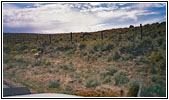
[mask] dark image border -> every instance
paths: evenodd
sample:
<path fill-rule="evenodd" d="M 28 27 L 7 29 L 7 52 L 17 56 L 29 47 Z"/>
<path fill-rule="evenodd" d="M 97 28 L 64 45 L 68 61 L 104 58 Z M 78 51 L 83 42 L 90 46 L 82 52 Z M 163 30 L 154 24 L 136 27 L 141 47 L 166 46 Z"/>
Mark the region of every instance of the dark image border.
<path fill-rule="evenodd" d="M 1 1 L 1 94 L 1 99 L 168 99 L 168 1 Z M 86 98 L 85 97 L 83 98 L 59 98 L 55 97 L 57 98 L 24 98 L 26 97 L 20 98 L 7 98 L 3 97 L 2 93 L 3 91 L 3 86 L 2 82 L 3 84 L 2 80 L 3 82 L 2 77 L 3 77 L 2 73 L 3 67 L 2 69 L 3 63 L 2 57 L 3 59 L 2 55 L 3 56 L 2 50 L 3 50 L 2 44 L 3 42 L 2 38 L 3 40 L 2 33 L 3 35 L 2 27 L 3 29 L 2 24 L 2 20 L 3 22 L 2 15 L 2 8 L 3 10 L 2 6 L 3 6 L 2 4 L 5 3 L 10 2 L 12 2 L 10 3 L 15 2 L 17 3 L 22 2 L 29 2 L 27 3 L 34 2 L 45 2 L 43 3 L 48 2 L 108 2 L 106 3 L 110 2 L 109 3 L 113 2 L 111 3 L 116 2 L 121 2 L 136 3 L 144 2 L 149 3 L 155 3 L 153 2 L 160 3 L 165 3 L 167 4 L 166 9 L 166 15 L 167 21 L 166 19 L 167 34 L 166 32 L 167 36 L 167 42 L 166 40 L 167 50 L 166 48 L 167 52 L 166 51 L 167 55 L 166 53 L 167 57 L 166 55 L 167 60 L 166 58 L 167 63 L 166 66 L 167 64 L 166 68 L 167 72 L 166 70 L 167 74 L 166 72 L 167 75 L 166 80 L 167 81 L 166 85 L 167 83 L 166 87 L 167 85 L 166 90 L 166 97 L 156 97 L 158 98 L 152 97 L 147 97 L 143 98 L 139 97 L 141 98 L 137 97 L 119 97 L 121 98 L 115 97 L 111 97 L 107 98 L 103 97 L 95 98 L 96 97 Z"/>

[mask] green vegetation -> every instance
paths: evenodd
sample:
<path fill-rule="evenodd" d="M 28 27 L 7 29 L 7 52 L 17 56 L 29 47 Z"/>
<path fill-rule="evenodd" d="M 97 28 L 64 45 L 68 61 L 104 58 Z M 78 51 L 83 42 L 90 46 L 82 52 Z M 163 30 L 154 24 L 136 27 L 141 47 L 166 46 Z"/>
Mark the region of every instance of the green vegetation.
<path fill-rule="evenodd" d="M 53 82 L 52 81 L 49 87 L 50 88 L 59 88 L 60 86 L 60 80 L 57 80 Z"/>
<path fill-rule="evenodd" d="M 86 82 L 86 87 L 89 88 L 94 88 L 100 85 L 100 83 L 98 79 L 96 78 L 90 78 L 92 79 L 88 79 Z"/>
<path fill-rule="evenodd" d="M 114 60 L 118 60 L 120 57 L 119 53 L 117 52 L 115 52 L 113 58 Z"/>
<path fill-rule="evenodd" d="M 107 74 L 109 75 L 112 75 L 113 76 L 115 72 L 116 74 L 117 70 L 114 66 L 108 66 L 109 67 L 106 67 L 107 72 L 108 70 Z"/>
<path fill-rule="evenodd" d="M 115 85 L 120 86 L 127 83 L 128 81 L 129 83 L 129 80 L 127 76 L 126 77 L 126 73 L 121 71 L 121 72 L 116 73 L 114 78 L 115 80 Z"/>
<path fill-rule="evenodd" d="M 138 80 L 132 80 L 129 85 L 129 88 L 130 96 L 136 97 L 138 93 L 140 86 L 141 82 Z"/>

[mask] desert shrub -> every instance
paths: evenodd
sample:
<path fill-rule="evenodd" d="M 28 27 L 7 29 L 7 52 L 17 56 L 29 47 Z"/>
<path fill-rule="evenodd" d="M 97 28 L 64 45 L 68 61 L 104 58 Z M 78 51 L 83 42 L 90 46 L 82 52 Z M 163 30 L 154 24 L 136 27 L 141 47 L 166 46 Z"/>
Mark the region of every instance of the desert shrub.
<path fill-rule="evenodd" d="M 113 56 L 114 61 L 115 60 L 117 60 L 121 57 L 120 56 L 118 52 L 115 52 Z"/>
<path fill-rule="evenodd" d="M 16 51 L 11 51 L 10 54 L 15 55 L 19 52 Z"/>
<path fill-rule="evenodd" d="M 31 53 L 34 53 L 38 51 L 35 49 L 31 49 Z"/>
<path fill-rule="evenodd" d="M 129 28 L 134 28 L 134 26 L 132 25 L 130 25 Z"/>
<path fill-rule="evenodd" d="M 10 64 L 6 66 L 5 69 L 6 70 L 10 69 L 14 67 L 14 66 Z"/>
<path fill-rule="evenodd" d="M 59 88 L 60 86 L 60 80 L 59 79 L 55 81 L 50 83 L 49 89 L 50 88 Z"/>
<path fill-rule="evenodd" d="M 106 77 L 103 83 L 106 84 L 113 82 L 112 81 L 111 77 Z"/>
<path fill-rule="evenodd" d="M 157 73 L 156 66 L 152 65 L 150 68 L 150 72 L 153 74 L 156 74 Z"/>
<path fill-rule="evenodd" d="M 15 60 L 17 61 L 15 62 L 24 63 L 25 63 L 25 60 L 23 58 L 19 58 Z"/>
<path fill-rule="evenodd" d="M 51 62 L 47 61 L 46 60 L 45 65 L 49 66 L 50 64 L 51 66 Z"/>
<path fill-rule="evenodd" d="M 67 90 L 65 91 L 72 91 L 73 90 L 71 86 L 72 85 L 67 84 L 65 89 Z"/>
<path fill-rule="evenodd" d="M 94 88 L 100 85 L 100 81 L 99 80 L 95 78 L 90 78 L 92 79 L 88 79 L 86 82 L 86 87 L 89 88 Z"/>
<path fill-rule="evenodd" d="M 9 61 L 9 59 L 5 57 L 3 59 L 3 63 L 8 63 Z"/>
<path fill-rule="evenodd" d="M 22 52 L 24 53 L 28 53 L 28 49 L 26 49 Z"/>
<path fill-rule="evenodd" d="M 67 51 L 75 48 L 73 47 L 75 46 L 68 44 L 64 44 L 59 46 L 56 48 L 56 50 L 61 51 Z"/>
<path fill-rule="evenodd" d="M 19 43 L 15 45 L 14 46 L 13 48 L 19 48 L 21 46 Z"/>
<path fill-rule="evenodd" d="M 150 58 L 148 62 L 149 62 L 150 69 L 151 71 L 152 67 L 155 67 L 153 69 L 159 70 L 158 69 L 162 71 L 164 71 L 166 68 L 166 59 L 165 52 L 161 51 L 157 52 L 152 52 L 149 58 Z"/>
<path fill-rule="evenodd" d="M 21 47 L 20 45 L 19 51 L 21 52 L 25 50 L 26 49 L 28 49 L 28 46 L 26 45 L 22 45 Z"/>
<path fill-rule="evenodd" d="M 162 80 L 159 80 L 157 84 L 148 86 L 149 87 L 144 87 L 143 91 L 141 92 L 141 96 L 146 97 L 165 97 L 166 95 L 166 81 L 161 79 Z"/>
<path fill-rule="evenodd" d="M 139 90 L 140 82 L 139 80 L 132 80 L 129 85 L 129 90 L 130 96 L 134 97 L 138 97 L 137 96 Z"/>
<path fill-rule="evenodd" d="M 82 50 L 86 48 L 86 44 L 85 43 L 81 43 L 79 46 L 80 50 Z"/>
<path fill-rule="evenodd" d="M 160 38 L 156 38 L 158 39 L 156 40 L 159 46 L 160 46 L 165 42 L 165 38 L 163 37 L 158 37 Z"/>
<path fill-rule="evenodd" d="M 102 51 L 109 51 L 113 49 L 114 47 L 114 45 L 110 43 L 108 43 L 104 46 Z"/>
<path fill-rule="evenodd" d="M 107 60 L 109 62 L 111 62 L 113 59 L 112 55 L 111 57 L 110 55 Z"/>
<path fill-rule="evenodd" d="M 102 77 L 103 79 L 107 77 L 105 76 L 108 76 L 108 72 L 100 72 L 101 79 Z"/>
<path fill-rule="evenodd" d="M 114 77 L 115 81 L 115 85 L 120 86 L 128 82 L 129 80 L 127 76 L 126 77 L 126 73 L 121 71 L 121 72 L 116 73 Z"/>
<path fill-rule="evenodd" d="M 124 56 L 126 57 L 121 58 L 126 61 L 131 60 L 133 60 L 134 56 L 130 54 L 128 55 Z"/>
<path fill-rule="evenodd" d="M 39 60 L 37 61 L 35 61 L 32 65 L 32 67 L 37 66 L 39 66 L 43 63 Z"/>
<path fill-rule="evenodd" d="M 113 76 L 115 72 L 116 74 L 117 70 L 114 66 L 108 66 L 109 67 L 106 67 L 107 72 L 108 70 L 107 74 L 109 75 L 112 75 Z"/>
<path fill-rule="evenodd" d="M 123 46 L 120 48 L 120 52 L 122 53 L 129 54 L 127 53 L 134 55 L 134 56 L 147 55 L 151 53 L 149 52 L 151 52 L 153 47 L 153 43 L 151 38 L 144 38 L 143 40 L 137 43 L 133 43 L 130 45 Z"/>
<path fill-rule="evenodd" d="M 94 43 L 93 46 L 93 50 L 96 51 L 97 51 L 101 50 L 103 46 L 101 42 L 98 41 Z"/>
<path fill-rule="evenodd" d="M 57 67 L 60 68 L 64 70 L 73 71 L 77 70 L 72 66 L 70 65 L 71 66 L 65 65 L 61 65 Z"/>
<path fill-rule="evenodd" d="M 157 83 L 155 82 L 159 82 L 157 81 L 161 79 L 161 77 L 156 76 L 152 76 L 152 82 Z"/>
<path fill-rule="evenodd" d="M 164 58 L 159 61 L 159 66 L 161 70 L 165 70 L 166 68 L 166 59 Z"/>
<path fill-rule="evenodd" d="M 35 43 L 32 43 L 28 45 L 30 48 L 35 48 L 36 47 Z"/>
<path fill-rule="evenodd" d="M 4 45 L 3 50 L 5 53 L 10 53 L 11 49 L 9 46 L 5 46 Z"/>
<path fill-rule="evenodd" d="M 70 56 L 74 54 L 74 50 L 72 49 L 66 51 L 66 55 Z"/>

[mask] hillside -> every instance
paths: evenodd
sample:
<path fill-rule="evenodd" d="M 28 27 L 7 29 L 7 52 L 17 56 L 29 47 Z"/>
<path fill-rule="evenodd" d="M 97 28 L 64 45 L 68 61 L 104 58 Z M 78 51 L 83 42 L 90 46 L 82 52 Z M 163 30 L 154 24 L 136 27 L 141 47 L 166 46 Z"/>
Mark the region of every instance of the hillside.
<path fill-rule="evenodd" d="M 13 33 L 9 34 L 3 34 L 3 77 L 26 86 L 31 89 L 35 93 L 61 93 L 77 95 L 82 96 L 89 96 L 103 97 L 107 96 L 112 97 L 123 96 L 121 97 L 130 96 L 137 96 L 139 89 L 141 90 L 140 96 L 147 97 L 162 97 L 166 96 L 166 22 L 161 23 L 147 24 L 142 27 L 142 40 L 140 33 L 140 27 L 135 27 L 131 25 L 129 28 L 124 28 L 105 30 L 101 32 L 86 33 L 83 38 L 83 33 L 72 33 L 72 43 L 71 41 L 70 34 L 16 34 Z M 44 50 L 42 57 L 36 58 L 35 59 L 34 55 L 40 48 Z M 138 88 L 141 86 L 142 88 Z"/>

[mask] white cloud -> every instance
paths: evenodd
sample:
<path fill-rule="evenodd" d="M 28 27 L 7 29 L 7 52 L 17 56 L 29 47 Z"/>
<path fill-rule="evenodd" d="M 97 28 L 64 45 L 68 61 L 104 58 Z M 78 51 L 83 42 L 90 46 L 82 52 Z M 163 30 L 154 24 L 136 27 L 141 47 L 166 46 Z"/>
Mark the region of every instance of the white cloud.
<path fill-rule="evenodd" d="M 97 2 L 92 2 L 88 4 L 91 4 L 89 5 L 96 6 L 101 5 L 103 3 Z"/>
<path fill-rule="evenodd" d="M 14 28 L 24 28 L 29 27 L 30 29 L 33 28 L 33 32 L 47 32 L 54 33 L 63 32 L 63 33 L 67 32 L 71 32 L 92 31 L 96 31 L 113 27 L 114 26 L 104 23 L 104 22 L 108 21 L 113 18 L 120 22 L 129 19 L 133 19 L 131 20 L 137 21 L 138 16 L 144 15 L 148 15 L 159 14 L 156 12 L 149 12 L 146 8 L 151 6 L 158 7 L 164 6 L 165 5 L 153 4 L 154 5 L 146 4 L 138 4 L 131 6 L 124 7 L 119 9 L 118 5 L 111 3 L 107 3 L 108 7 L 104 7 L 100 6 L 99 7 L 97 6 L 102 4 L 100 3 L 89 3 L 83 4 L 75 3 L 77 4 L 69 3 L 71 4 L 64 3 L 48 4 L 42 5 L 44 4 L 36 3 L 33 8 L 29 7 L 25 8 L 19 8 L 19 7 L 8 4 L 3 5 L 3 11 L 4 25 L 5 27 Z M 142 10 L 141 7 L 145 7 Z"/>

